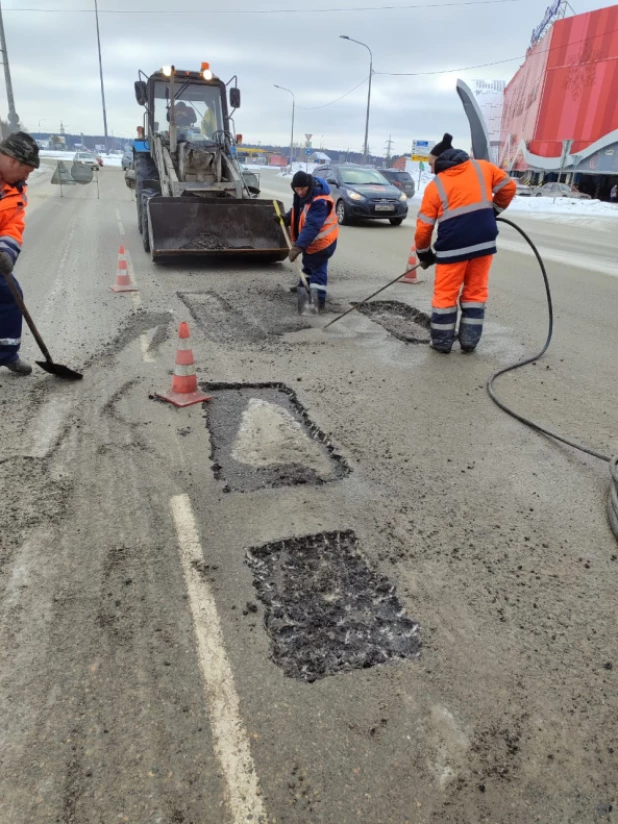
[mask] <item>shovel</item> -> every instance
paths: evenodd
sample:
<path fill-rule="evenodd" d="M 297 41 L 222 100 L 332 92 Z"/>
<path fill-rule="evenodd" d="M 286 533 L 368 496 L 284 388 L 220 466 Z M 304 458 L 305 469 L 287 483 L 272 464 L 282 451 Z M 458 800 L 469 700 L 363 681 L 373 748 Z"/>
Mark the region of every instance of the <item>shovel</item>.
<path fill-rule="evenodd" d="M 416 265 L 404 273 L 399 275 L 395 278 L 363 300 L 355 304 L 349 309 L 335 318 L 323 327 L 322 330 L 323 331 L 350 313 L 366 303 L 374 297 L 395 283 L 418 269 L 422 265 L 418 262 Z"/>
<path fill-rule="evenodd" d="M 37 365 L 47 372 L 56 376 L 69 380 L 81 380 L 83 375 L 63 365 L 54 363 L 48 350 L 23 300 L 11 273 L 3 273 L 4 278 L 18 306 L 38 345 L 46 359 L 45 361 L 36 361 Z"/>
<path fill-rule="evenodd" d="M 279 219 L 288 249 L 291 250 L 292 246 L 286 226 L 284 222 L 282 214 L 280 210 L 278 202 L 274 199 L 273 203 L 277 216 Z M 309 284 L 303 271 L 299 259 L 293 262 L 300 280 L 304 286 L 310 301 L 311 297 Z"/>

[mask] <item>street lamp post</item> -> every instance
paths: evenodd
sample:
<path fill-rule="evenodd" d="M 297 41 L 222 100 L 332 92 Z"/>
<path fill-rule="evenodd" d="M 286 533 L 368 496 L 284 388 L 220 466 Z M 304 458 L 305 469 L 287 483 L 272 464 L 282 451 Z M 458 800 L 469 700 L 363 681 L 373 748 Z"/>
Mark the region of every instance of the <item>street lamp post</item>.
<path fill-rule="evenodd" d="M 106 153 L 109 153 L 109 144 L 107 122 L 107 116 L 105 98 L 102 62 L 100 36 L 99 24 L 98 7 L 97 0 L 94 0 L 98 53 L 100 74 L 100 81 L 103 117 L 104 133 Z"/>
<path fill-rule="evenodd" d="M 368 45 L 345 35 L 341 35 L 340 38 L 356 43 L 364 47 L 369 51 L 370 57 L 370 69 L 368 90 L 367 107 L 365 129 L 364 149 L 363 153 L 364 157 L 364 164 L 367 165 L 368 145 L 368 136 L 370 111 L 371 93 L 373 69 L 373 57 L 371 49 Z"/>
<path fill-rule="evenodd" d="M 294 93 L 290 90 L 286 88 L 276 84 L 274 84 L 275 88 L 285 91 L 291 94 L 292 98 L 292 118 L 291 129 L 290 152 L 290 173 L 292 173 L 293 156 L 294 146 L 294 132 L 295 110 L 295 98 Z"/>

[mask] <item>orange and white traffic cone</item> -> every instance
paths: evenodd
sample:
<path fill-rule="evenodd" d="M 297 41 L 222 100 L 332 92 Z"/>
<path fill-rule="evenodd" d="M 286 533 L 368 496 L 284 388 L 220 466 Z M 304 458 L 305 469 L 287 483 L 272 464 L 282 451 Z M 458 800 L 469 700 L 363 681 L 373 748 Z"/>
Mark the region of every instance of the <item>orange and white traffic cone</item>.
<path fill-rule="evenodd" d="M 179 337 L 172 383 L 170 390 L 164 393 L 155 393 L 156 397 L 169 402 L 177 407 L 183 407 L 211 400 L 211 397 L 201 392 L 198 387 L 193 355 L 189 341 L 190 337 L 188 323 L 182 322 L 179 328 Z"/>
<path fill-rule="evenodd" d="M 398 282 L 410 284 L 418 284 L 424 282 L 417 275 L 418 269 L 412 272 L 409 272 Z M 410 251 L 407 263 L 407 270 L 411 269 L 419 263 L 416 254 L 416 246 L 413 244 Z"/>
<path fill-rule="evenodd" d="M 120 246 L 119 250 L 117 270 L 117 283 L 109 288 L 116 293 L 123 292 L 133 292 L 138 291 L 137 287 L 131 281 L 128 269 L 128 263 L 125 252 L 124 246 Z"/>

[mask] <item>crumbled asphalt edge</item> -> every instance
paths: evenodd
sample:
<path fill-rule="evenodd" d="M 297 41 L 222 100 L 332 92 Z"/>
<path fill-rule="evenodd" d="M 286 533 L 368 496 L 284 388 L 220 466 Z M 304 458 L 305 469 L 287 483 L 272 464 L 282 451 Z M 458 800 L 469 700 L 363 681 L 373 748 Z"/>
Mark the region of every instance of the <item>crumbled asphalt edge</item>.
<path fill-rule="evenodd" d="M 423 312 L 402 302 L 396 301 L 375 301 L 357 306 L 357 310 L 374 322 L 378 324 L 397 339 L 410 344 L 429 344 L 430 340 L 429 333 L 426 337 L 420 337 L 416 334 L 405 334 L 398 327 L 397 321 L 406 321 L 429 332 L 431 324 L 430 317 Z M 380 314 L 392 315 L 394 323 L 389 324 L 388 319 L 380 316 Z M 412 325 L 412 331 L 416 331 Z"/>
<path fill-rule="evenodd" d="M 239 344 L 263 344 L 276 343 L 283 335 L 311 328 L 311 325 L 299 317 L 296 310 L 296 300 L 292 295 L 278 289 L 267 293 L 262 303 L 266 316 L 263 323 L 259 315 L 253 317 L 242 312 L 241 297 L 235 296 L 235 303 L 230 302 L 225 296 L 213 290 L 198 292 L 176 292 L 177 296 L 187 308 L 192 318 L 207 335 L 217 341 L 233 347 Z M 210 322 L 203 316 L 208 314 L 207 306 L 198 302 L 206 298 L 216 301 L 220 307 L 225 318 L 225 324 L 211 314 Z M 262 290 L 255 289 L 247 295 L 247 308 L 255 310 L 259 307 L 249 302 L 255 299 L 255 294 L 264 294 Z M 280 316 L 273 312 L 273 304 L 276 300 L 282 304 Z"/>
<path fill-rule="evenodd" d="M 322 445 L 326 450 L 330 458 L 334 461 L 336 469 L 335 477 L 331 479 L 316 479 L 315 485 L 321 485 L 338 481 L 348 476 L 352 471 L 350 466 L 328 437 L 311 419 L 308 412 L 295 393 L 291 388 L 280 382 L 252 383 L 228 383 L 208 382 L 200 385 L 201 389 L 206 392 L 229 391 L 244 389 L 255 389 L 259 390 L 270 389 L 282 392 L 287 396 L 294 410 L 300 418 L 310 437 Z M 208 407 L 204 403 L 204 418 L 210 434 L 211 449 L 209 458 L 215 479 L 225 481 L 224 470 L 215 458 L 215 446 L 213 434 L 208 425 Z M 226 485 L 222 491 L 226 492 L 233 491 Z"/>
<path fill-rule="evenodd" d="M 259 599 L 265 606 L 264 625 L 271 642 L 270 658 L 289 677 L 311 683 L 331 675 L 369 668 L 403 659 L 417 659 L 420 654 L 419 624 L 410 618 L 397 596 L 396 587 L 389 579 L 371 568 L 359 549 L 357 537 L 353 529 L 295 537 L 246 549 L 245 561 L 254 575 L 253 584 Z"/>
<path fill-rule="evenodd" d="M 171 336 L 171 328 L 173 317 L 171 312 L 161 313 L 152 313 L 140 310 L 128 317 L 120 328 L 116 336 L 107 343 L 103 345 L 100 352 L 90 357 L 85 363 L 83 369 L 109 363 L 118 354 L 142 334 L 153 328 L 157 328 L 148 351 L 155 353 Z"/>

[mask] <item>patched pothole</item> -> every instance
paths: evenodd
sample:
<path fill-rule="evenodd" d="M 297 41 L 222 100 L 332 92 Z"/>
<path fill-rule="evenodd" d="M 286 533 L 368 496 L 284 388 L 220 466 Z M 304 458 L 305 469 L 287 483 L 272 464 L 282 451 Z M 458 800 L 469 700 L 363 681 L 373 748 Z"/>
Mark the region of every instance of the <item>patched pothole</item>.
<path fill-rule="evenodd" d="M 281 383 L 261 384 L 209 384 L 205 386 L 212 399 L 206 411 L 207 424 L 211 437 L 213 470 L 216 478 L 226 481 L 225 491 L 251 492 L 258 489 L 307 484 L 320 484 L 340 479 L 349 473 L 349 467 L 325 434 L 313 422 L 293 391 Z"/>
<path fill-rule="evenodd" d="M 290 677 L 312 682 L 334 674 L 369 668 L 395 660 L 417 658 L 420 652 L 419 626 L 408 615 L 397 596 L 395 584 L 371 569 L 359 551 L 357 537 L 352 530 L 322 533 L 284 540 L 247 550 L 246 561 L 254 576 L 254 584 L 259 598 L 266 608 L 264 622 L 271 641 L 271 659 Z"/>
<path fill-rule="evenodd" d="M 232 346 L 251 344 L 272 341 L 285 334 L 309 328 L 309 324 L 297 314 L 296 296 L 279 288 L 273 288 L 265 294 L 263 290 L 253 289 L 238 290 L 228 296 L 213 290 L 193 293 L 179 292 L 178 296 L 187 307 L 192 317 L 206 334 L 214 340 Z"/>
<path fill-rule="evenodd" d="M 396 301 L 375 301 L 358 307 L 358 311 L 380 325 L 395 337 L 407 343 L 420 344 L 428 344 L 430 340 L 430 319 L 428 315 L 421 311 L 402 302 Z"/>

